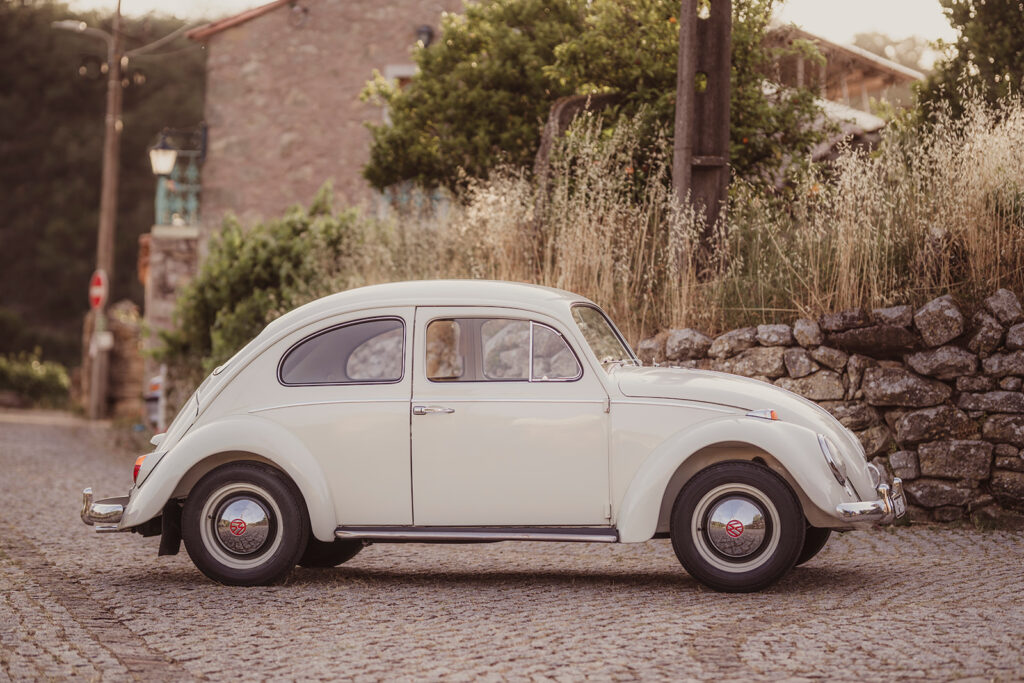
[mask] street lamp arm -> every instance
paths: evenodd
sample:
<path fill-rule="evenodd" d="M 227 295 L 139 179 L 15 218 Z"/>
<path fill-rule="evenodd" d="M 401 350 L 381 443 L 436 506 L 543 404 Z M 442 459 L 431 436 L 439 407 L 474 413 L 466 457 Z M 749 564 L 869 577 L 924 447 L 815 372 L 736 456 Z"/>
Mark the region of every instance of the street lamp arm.
<path fill-rule="evenodd" d="M 52 21 L 51 27 L 55 29 L 65 30 L 102 39 L 105 41 L 108 47 L 108 51 L 112 51 L 114 38 L 111 34 L 103 30 L 87 26 L 85 22 L 73 20 Z"/>
<path fill-rule="evenodd" d="M 132 57 L 150 52 L 169 43 L 189 29 L 193 28 L 193 25 L 184 25 L 173 31 L 167 35 L 148 44 L 126 52 L 126 56 Z"/>

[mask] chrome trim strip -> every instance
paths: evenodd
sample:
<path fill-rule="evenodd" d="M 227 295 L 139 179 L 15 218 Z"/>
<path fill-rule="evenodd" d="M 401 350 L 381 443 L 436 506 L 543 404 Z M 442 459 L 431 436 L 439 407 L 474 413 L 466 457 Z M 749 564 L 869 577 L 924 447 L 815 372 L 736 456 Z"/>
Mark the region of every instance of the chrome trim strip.
<path fill-rule="evenodd" d="M 730 414 L 740 414 L 740 409 L 733 408 L 722 404 L 714 404 L 684 399 L 637 399 L 627 398 L 625 399 L 612 399 L 612 405 L 646 405 L 668 407 L 689 407 L 697 409 Z"/>
<path fill-rule="evenodd" d="M 395 403 L 410 403 L 408 398 L 387 399 L 342 399 L 318 401 L 312 401 L 291 403 L 251 409 L 247 413 L 252 414 L 267 411 L 289 408 L 300 407 L 324 405 L 345 404 Z"/>
<path fill-rule="evenodd" d="M 426 542 L 449 541 L 514 541 L 587 542 L 613 543 L 618 541 L 618 532 L 613 529 L 595 529 L 587 534 L 585 529 L 548 530 L 544 529 L 506 529 L 496 528 L 460 529 L 428 528 L 418 529 L 410 527 L 404 528 L 338 527 L 335 532 L 335 536 L 340 539 L 351 539 L 389 541 L 415 541 Z"/>

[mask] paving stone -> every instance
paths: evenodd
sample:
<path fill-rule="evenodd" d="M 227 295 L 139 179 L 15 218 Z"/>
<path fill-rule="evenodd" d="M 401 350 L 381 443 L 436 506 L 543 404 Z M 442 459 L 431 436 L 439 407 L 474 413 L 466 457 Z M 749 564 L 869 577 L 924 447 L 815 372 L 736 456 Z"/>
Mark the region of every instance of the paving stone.
<path fill-rule="evenodd" d="M 719 594 L 701 587 L 682 570 L 667 539 L 635 544 L 502 543 L 474 545 L 376 544 L 338 569 L 298 569 L 281 585 L 256 588 L 219 587 L 202 576 L 185 555 L 157 557 L 157 539 L 130 534 L 98 535 L 76 519 L 81 487 L 92 484 L 101 496 L 122 494 L 136 453 L 117 448 L 110 430 L 76 421 L 62 424 L 0 414 L 0 628 L 0 680 L 322 680 L 326 679 L 494 681 L 515 680 L 876 680 L 880 670 L 895 680 L 1015 680 L 1024 669 L 1023 533 L 923 526 L 834 534 L 822 552 L 769 590 L 752 594 Z M 978 497 L 949 480 L 930 479 L 930 499 L 939 510 L 972 504 L 972 517 L 999 519 L 998 508 L 973 505 Z M 993 479 L 1009 501 L 1018 483 L 998 468 Z M 929 511 L 914 502 L 907 513 L 917 520 L 930 518 Z M 856 643 L 836 645 L 836 632 L 857 634 Z"/>

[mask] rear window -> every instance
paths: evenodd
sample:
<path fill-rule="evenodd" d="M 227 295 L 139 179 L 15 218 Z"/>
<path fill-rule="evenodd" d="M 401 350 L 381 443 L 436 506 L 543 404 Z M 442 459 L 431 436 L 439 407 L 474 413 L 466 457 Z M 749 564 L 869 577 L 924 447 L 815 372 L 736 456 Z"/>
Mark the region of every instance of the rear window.
<path fill-rule="evenodd" d="M 279 381 L 286 385 L 331 385 L 399 382 L 404 375 L 404 350 L 405 330 L 403 320 L 395 318 L 375 318 L 345 324 L 320 331 L 297 343 L 286 352 L 279 365 Z"/>

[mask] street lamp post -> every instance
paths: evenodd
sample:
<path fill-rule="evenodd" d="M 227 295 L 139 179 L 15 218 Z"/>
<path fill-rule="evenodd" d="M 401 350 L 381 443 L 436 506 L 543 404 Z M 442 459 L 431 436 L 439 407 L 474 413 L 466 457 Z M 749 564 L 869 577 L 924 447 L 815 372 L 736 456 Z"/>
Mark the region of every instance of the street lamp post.
<path fill-rule="evenodd" d="M 104 39 L 107 46 L 107 87 L 100 209 L 96 261 L 96 268 L 105 274 L 108 282 L 112 280 L 114 261 L 114 239 L 115 235 L 119 172 L 120 137 L 123 124 L 121 119 L 123 96 L 121 77 L 124 55 L 120 25 L 121 21 L 120 4 L 118 0 L 112 26 L 112 34 L 88 26 L 83 22 L 69 20 L 53 22 L 52 27 Z M 93 332 L 89 347 L 89 353 L 92 360 L 89 386 L 88 415 L 90 419 L 99 419 L 105 416 L 109 357 L 109 335 L 102 334 L 106 331 L 106 303 L 102 302 L 95 308 Z"/>

